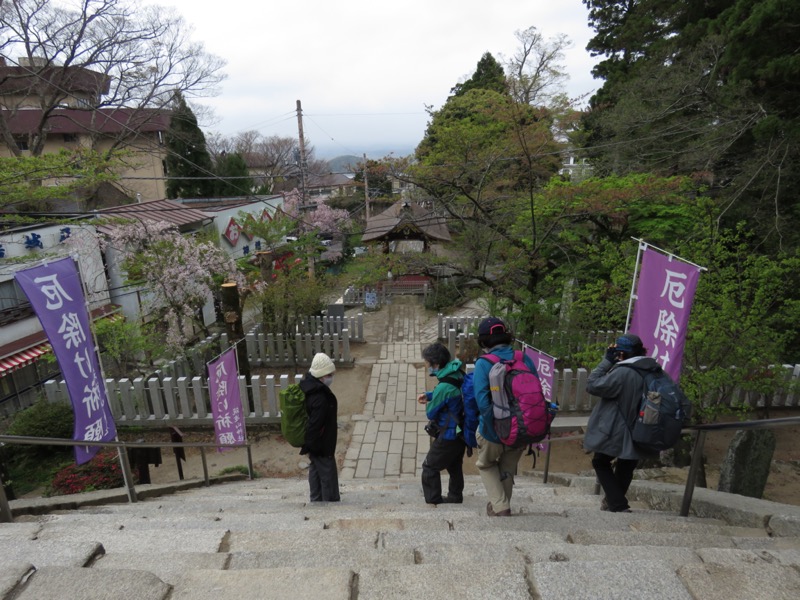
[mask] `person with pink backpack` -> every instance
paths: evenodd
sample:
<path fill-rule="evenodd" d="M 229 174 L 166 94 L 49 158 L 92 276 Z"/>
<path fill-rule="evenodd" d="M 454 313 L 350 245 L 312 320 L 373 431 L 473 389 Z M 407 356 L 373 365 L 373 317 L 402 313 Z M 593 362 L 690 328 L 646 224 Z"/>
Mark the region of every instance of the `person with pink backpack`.
<path fill-rule="evenodd" d="M 486 353 L 476 360 L 473 380 L 475 396 L 480 413 L 477 435 L 478 455 L 476 463 L 489 500 L 486 511 L 488 516 L 511 516 L 510 504 L 518 463 L 532 436 L 535 425 L 519 412 L 498 419 L 502 410 L 499 399 L 505 395 L 504 401 L 513 394 L 515 398 L 511 405 L 522 406 L 529 400 L 537 405 L 537 414 L 543 410 L 542 430 L 548 429 L 552 417 L 547 415 L 545 403 L 535 366 L 530 358 L 512 349 L 513 337 L 502 320 L 495 317 L 489 317 L 479 324 L 477 342 Z M 498 385 L 495 375 L 498 364 L 506 366 L 505 385 Z"/>

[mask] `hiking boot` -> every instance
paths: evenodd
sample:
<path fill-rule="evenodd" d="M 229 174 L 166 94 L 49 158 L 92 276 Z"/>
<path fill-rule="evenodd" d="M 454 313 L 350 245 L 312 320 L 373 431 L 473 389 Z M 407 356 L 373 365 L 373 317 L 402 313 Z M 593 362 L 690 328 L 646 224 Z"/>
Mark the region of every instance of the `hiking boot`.
<path fill-rule="evenodd" d="M 463 497 L 452 497 L 448 495 L 443 498 L 442 503 L 449 504 L 449 503 L 458 504 L 462 504 L 463 502 Z"/>

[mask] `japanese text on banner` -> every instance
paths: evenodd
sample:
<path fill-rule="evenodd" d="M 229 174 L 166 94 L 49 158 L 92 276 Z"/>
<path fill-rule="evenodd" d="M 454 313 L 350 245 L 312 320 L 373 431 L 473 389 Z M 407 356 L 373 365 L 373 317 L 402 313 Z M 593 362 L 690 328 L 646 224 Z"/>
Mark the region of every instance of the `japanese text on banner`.
<path fill-rule="evenodd" d="M 644 251 L 630 331 L 640 337 L 650 356 L 657 360 L 662 367 L 675 381 L 679 380 L 687 327 L 695 291 L 701 268 L 679 260 L 672 260 L 667 256 L 649 247 Z"/>
<path fill-rule="evenodd" d="M 73 437 L 75 441 L 110 441 L 116 437 L 116 430 L 102 378 L 99 362 L 90 329 L 90 323 L 78 270 L 70 257 L 33 268 L 19 271 L 14 276 L 30 301 L 57 358 L 73 408 L 75 425 Z M 91 459 L 100 448 L 96 446 L 75 446 L 76 463 L 82 464 Z"/>
<path fill-rule="evenodd" d="M 232 347 L 224 353 L 216 360 L 208 363 L 209 379 L 209 390 L 217 444 L 236 444 L 245 442 L 245 427 L 238 381 L 238 374 L 236 362 L 236 348 Z"/>

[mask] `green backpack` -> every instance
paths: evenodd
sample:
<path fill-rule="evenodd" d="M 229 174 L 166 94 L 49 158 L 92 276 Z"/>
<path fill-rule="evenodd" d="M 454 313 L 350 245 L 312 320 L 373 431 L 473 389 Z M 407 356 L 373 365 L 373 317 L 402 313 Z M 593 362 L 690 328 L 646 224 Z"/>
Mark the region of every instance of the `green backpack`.
<path fill-rule="evenodd" d="M 305 402 L 305 394 L 298 384 L 291 384 L 285 389 L 281 390 L 279 394 L 281 419 L 281 433 L 291 446 L 300 448 L 304 445 L 308 417 Z"/>

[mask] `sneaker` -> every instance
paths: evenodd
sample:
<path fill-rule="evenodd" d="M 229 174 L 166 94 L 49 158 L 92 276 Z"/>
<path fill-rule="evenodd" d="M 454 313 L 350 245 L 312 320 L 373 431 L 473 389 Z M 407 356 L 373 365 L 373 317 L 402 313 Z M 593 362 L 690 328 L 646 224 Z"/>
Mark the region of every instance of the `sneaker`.
<path fill-rule="evenodd" d="M 494 517 L 511 517 L 511 509 L 506 509 L 496 513 L 493 509 L 491 502 L 489 502 L 486 509 L 487 513 L 487 516 Z"/>

